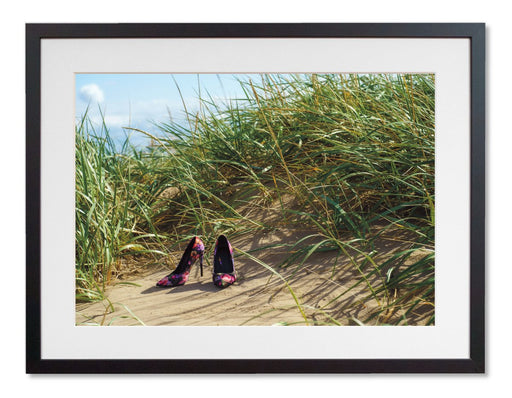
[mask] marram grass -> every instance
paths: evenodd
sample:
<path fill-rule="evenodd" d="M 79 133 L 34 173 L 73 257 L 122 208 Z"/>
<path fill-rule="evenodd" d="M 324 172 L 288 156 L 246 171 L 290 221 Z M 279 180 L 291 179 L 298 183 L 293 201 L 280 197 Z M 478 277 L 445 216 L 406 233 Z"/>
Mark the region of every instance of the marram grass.
<path fill-rule="evenodd" d="M 153 145 L 147 150 L 136 150 L 126 140 L 121 151 L 116 151 L 106 126 L 95 132 L 86 115 L 76 129 L 76 147 L 77 299 L 102 298 L 106 287 L 120 268 L 120 259 L 127 254 L 142 253 L 161 259 L 168 253 L 170 243 L 196 233 L 212 244 L 219 233 L 240 234 L 284 227 L 306 227 L 316 232 L 298 242 L 288 242 L 290 256 L 280 267 L 294 267 L 297 271 L 318 252 L 330 250 L 347 259 L 360 278 L 346 291 L 365 286 L 363 300 L 375 300 L 380 308 L 366 319 L 354 319 L 354 323 L 407 324 L 409 315 L 420 307 L 429 314 L 428 324 L 434 324 L 434 248 L 435 196 L 434 187 L 435 83 L 433 75 L 314 75 L 308 75 L 261 75 L 260 81 L 240 81 L 246 96 L 220 104 L 208 96 L 200 97 L 201 107 L 197 113 L 188 113 L 186 125 L 163 121 L 151 132 L 141 132 L 152 138 Z M 252 216 L 275 200 L 280 204 L 281 218 L 276 225 Z M 382 259 L 380 245 L 383 239 L 400 242 L 401 249 Z M 285 281 L 302 315 L 306 316 L 303 307 Z M 339 320 L 329 316 L 326 323 L 339 325 Z M 171 187 L 173 196 L 163 199 L 163 195 Z M 298 205 L 290 208 L 290 195 Z M 259 260 L 253 264 L 272 268 Z M 401 318 L 391 316 L 402 309 Z M 258 254 L 239 253 L 249 258 Z M 342 296 L 333 301 L 342 304 Z"/>

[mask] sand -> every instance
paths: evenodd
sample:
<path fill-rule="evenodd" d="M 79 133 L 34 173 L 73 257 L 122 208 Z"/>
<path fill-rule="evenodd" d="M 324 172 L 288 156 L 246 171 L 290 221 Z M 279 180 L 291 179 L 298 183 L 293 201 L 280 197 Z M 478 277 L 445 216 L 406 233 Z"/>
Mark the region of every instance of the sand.
<path fill-rule="evenodd" d="M 114 281 L 107 291 L 108 301 L 76 304 L 76 325 L 111 325 L 115 326 L 136 325 L 178 325 L 183 326 L 250 325 L 356 325 L 363 321 L 366 325 L 383 324 L 399 319 L 403 313 L 402 309 L 396 308 L 368 321 L 368 316 L 378 308 L 379 304 L 374 298 L 366 299 L 369 293 L 366 282 L 350 263 L 349 258 L 344 258 L 333 251 L 313 254 L 299 269 L 296 264 L 286 268 L 276 268 L 287 256 L 285 247 L 251 252 L 253 256 L 275 268 L 286 282 L 261 265 L 245 256 L 237 256 L 234 261 L 239 281 L 225 289 L 216 288 L 212 282 L 212 257 L 205 262 L 204 275 L 200 276 L 198 263 L 193 266 L 188 282 L 182 286 L 167 288 L 155 287 L 156 282 L 173 270 L 163 264 L 147 266 L 140 276 L 128 279 L 131 285 L 123 284 L 121 280 Z M 237 237 L 230 240 L 234 248 L 247 252 L 272 244 L 296 242 L 303 237 L 310 235 L 312 231 L 302 230 L 278 229 L 271 232 Z M 432 308 L 426 305 L 419 308 L 407 318 L 407 325 L 423 325 L 430 316 L 427 311 Z M 380 250 L 385 256 L 404 248 L 396 243 L 382 241 Z M 374 275 L 368 282 L 374 287 L 382 283 L 382 276 Z M 410 260 L 425 254 L 420 249 Z M 356 287 L 349 290 L 356 282 L 361 282 Z M 313 238 L 305 243 L 313 243 Z"/>

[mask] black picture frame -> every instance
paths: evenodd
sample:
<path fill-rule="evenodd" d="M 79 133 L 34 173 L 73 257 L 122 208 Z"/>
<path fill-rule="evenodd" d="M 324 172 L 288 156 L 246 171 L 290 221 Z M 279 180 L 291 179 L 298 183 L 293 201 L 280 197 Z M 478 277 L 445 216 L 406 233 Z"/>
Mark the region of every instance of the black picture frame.
<path fill-rule="evenodd" d="M 318 24 L 314 23 L 264 24 L 26 24 L 26 276 L 26 373 L 265 373 L 485 373 L 485 23 L 426 23 Z M 470 85 L 471 89 L 470 156 L 470 357 L 466 359 L 244 359 L 158 360 L 135 359 L 127 360 L 49 360 L 41 358 L 41 172 L 41 40 L 52 38 L 343 38 L 466 38 L 470 40 Z"/>

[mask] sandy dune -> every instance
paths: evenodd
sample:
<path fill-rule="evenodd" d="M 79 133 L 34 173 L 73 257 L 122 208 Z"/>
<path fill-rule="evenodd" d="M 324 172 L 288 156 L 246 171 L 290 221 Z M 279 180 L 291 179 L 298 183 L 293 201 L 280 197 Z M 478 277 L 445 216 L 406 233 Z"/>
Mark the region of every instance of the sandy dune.
<path fill-rule="evenodd" d="M 348 288 L 362 278 L 346 259 L 336 257 L 336 251 L 314 254 L 299 268 L 295 265 L 285 268 L 277 269 L 288 285 L 281 278 L 253 260 L 243 256 L 235 257 L 235 265 L 239 278 L 234 285 L 222 290 L 215 287 L 211 280 L 211 258 L 206 262 L 203 277 L 200 276 L 198 264 L 193 266 L 189 280 L 184 286 L 169 288 L 159 288 L 154 285 L 159 279 L 169 273 L 169 269 L 163 266 L 151 266 L 142 277 L 129 281 L 139 286 L 118 284 L 110 287 L 107 293 L 108 299 L 113 304 L 115 312 L 105 302 L 77 305 L 76 325 L 98 324 L 103 325 L 198 325 L 204 326 L 227 325 L 262 325 L 285 324 L 289 325 L 326 324 L 354 325 L 358 320 L 363 321 L 379 304 L 373 299 L 361 302 L 369 293 L 364 280 L 356 287 L 347 292 Z M 307 231 L 278 230 L 271 233 L 243 236 L 231 240 L 233 247 L 248 252 L 270 244 L 295 242 L 311 233 Z M 266 250 L 251 252 L 254 257 L 274 267 L 286 258 L 285 248 L 274 248 Z M 423 324 L 427 317 L 420 312 L 409 318 L 409 324 Z M 378 323 L 386 323 L 386 316 L 400 317 L 401 310 L 379 317 Z M 381 283 L 380 276 L 375 276 L 369 283 L 376 285 Z M 388 254 L 397 248 L 391 245 L 384 250 Z M 290 290 L 294 292 L 298 305 Z M 375 324 L 375 319 L 368 324 Z"/>

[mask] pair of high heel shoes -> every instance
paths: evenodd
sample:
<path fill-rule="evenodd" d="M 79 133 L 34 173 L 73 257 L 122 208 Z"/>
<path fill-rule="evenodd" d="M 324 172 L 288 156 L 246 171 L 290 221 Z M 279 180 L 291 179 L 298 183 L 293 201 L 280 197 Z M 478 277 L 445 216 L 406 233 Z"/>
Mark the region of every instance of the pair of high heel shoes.
<path fill-rule="evenodd" d="M 203 273 L 203 257 L 205 249 L 204 244 L 200 238 L 196 236 L 189 243 L 177 267 L 173 272 L 157 282 L 156 286 L 161 287 L 181 286 L 187 282 L 191 268 L 198 259 L 202 277 Z M 213 277 L 212 277 L 214 285 L 220 288 L 224 288 L 233 284 L 236 280 L 236 275 L 233 258 L 233 250 L 228 240 L 224 235 L 220 235 L 216 242 L 214 252 Z"/>

